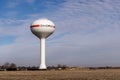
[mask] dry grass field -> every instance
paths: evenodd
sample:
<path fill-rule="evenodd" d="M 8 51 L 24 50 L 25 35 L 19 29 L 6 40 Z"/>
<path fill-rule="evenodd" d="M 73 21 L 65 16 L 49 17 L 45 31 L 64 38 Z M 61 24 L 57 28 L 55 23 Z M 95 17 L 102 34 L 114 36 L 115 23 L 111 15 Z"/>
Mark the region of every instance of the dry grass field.
<path fill-rule="evenodd" d="M 0 71 L 0 80 L 120 80 L 120 71 L 119 69 L 113 70 L 115 69 L 107 69 L 109 70 L 105 69 L 107 70 L 82 70 L 74 71 L 76 70 L 70 71 L 66 70 L 68 71 Z"/>

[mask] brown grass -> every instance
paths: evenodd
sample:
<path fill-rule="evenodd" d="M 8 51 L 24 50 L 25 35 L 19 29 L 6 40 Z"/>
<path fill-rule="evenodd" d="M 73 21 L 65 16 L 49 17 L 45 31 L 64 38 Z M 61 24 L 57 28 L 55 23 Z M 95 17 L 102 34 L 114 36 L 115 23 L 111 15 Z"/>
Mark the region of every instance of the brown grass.
<path fill-rule="evenodd" d="M 113 70 L 107 69 L 109 70 L 82 70 L 74 71 L 76 70 L 72 71 L 67 71 L 69 70 L 65 71 L 0 71 L 0 80 L 120 80 L 120 71 L 119 69 Z"/>

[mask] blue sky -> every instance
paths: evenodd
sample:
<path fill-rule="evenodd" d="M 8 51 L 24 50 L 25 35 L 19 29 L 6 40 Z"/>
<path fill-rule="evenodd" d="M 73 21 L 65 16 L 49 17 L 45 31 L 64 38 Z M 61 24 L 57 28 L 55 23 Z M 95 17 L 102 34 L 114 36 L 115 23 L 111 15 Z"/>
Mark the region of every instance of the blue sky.
<path fill-rule="evenodd" d="M 0 3 L 0 65 L 5 63 L 6 62 L 13 62 L 17 64 L 18 65 L 26 65 L 24 66 L 32 65 L 36 65 L 38 66 L 40 62 L 40 42 L 38 38 L 31 33 L 30 28 L 31 23 L 35 20 L 41 18 L 47 18 L 51 20 L 55 23 L 56 27 L 55 33 L 48 38 L 46 40 L 46 61 L 47 65 L 66 64 L 66 65 L 75 66 L 120 66 L 120 12 L 120 1 L 118 0 L 11 0 L 1 0 Z"/>

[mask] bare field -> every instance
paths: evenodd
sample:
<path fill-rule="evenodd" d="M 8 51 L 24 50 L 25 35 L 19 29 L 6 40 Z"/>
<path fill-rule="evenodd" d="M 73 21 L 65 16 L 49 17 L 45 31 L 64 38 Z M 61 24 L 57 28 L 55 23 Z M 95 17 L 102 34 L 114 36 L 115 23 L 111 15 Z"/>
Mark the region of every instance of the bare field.
<path fill-rule="evenodd" d="M 120 69 L 115 69 L 117 70 L 111 69 L 106 70 L 108 69 L 104 70 L 81 70 L 67 71 L 69 70 L 65 71 L 0 71 L 0 80 L 120 80 Z"/>

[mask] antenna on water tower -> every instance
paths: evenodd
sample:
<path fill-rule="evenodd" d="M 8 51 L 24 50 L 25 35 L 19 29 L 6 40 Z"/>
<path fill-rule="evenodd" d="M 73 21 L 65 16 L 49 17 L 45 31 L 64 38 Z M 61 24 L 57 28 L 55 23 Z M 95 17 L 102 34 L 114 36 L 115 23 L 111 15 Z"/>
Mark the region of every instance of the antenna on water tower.
<path fill-rule="evenodd" d="M 55 29 L 55 26 L 53 22 L 49 20 L 44 18 L 45 19 L 39 19 L 33 22 L 31 26 L 30 25 L 31 29 L 31 32 L 39 38 L 41 43 L 41 48 L 40 46 L 41 50 L 41 61 L 39 69 L 47 69 L 45 62 L 45 39 L 53 33 Z"/>

